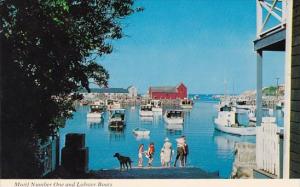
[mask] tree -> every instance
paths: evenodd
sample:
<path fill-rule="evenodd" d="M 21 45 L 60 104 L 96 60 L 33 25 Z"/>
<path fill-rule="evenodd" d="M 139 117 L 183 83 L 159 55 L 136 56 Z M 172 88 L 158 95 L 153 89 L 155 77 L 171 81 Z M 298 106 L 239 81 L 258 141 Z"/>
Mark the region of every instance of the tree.
<path fill-rule="evenodd" d="M 50 136 L 55 136 L 61 124 L 59 120 L 70 117 L 69 111 L 74 109 L 72 104 L 75 99 L 80 99 L 80 95 L 76 94 L 77 90 L 82 87 L 89 90 L 89 79 L 93 79 L 99 86 L 107 86 L 109 75 L 107 71 L 90 56 L 94 55 L 100 56 L 111 53 L 113 48 L 109 41 L 123 37 L 122 26 L 122 20 L 139 9 L 133 9 L 133 0 L 34 0 L 30 1 L 12 0 L 0 0 L 1 33 L 1 91 L 1 142 L 1 166 L 3 178 L 26 178 L 39 177 L 41 169 L 37 153 L 38 140 L 45 140 Z"/>

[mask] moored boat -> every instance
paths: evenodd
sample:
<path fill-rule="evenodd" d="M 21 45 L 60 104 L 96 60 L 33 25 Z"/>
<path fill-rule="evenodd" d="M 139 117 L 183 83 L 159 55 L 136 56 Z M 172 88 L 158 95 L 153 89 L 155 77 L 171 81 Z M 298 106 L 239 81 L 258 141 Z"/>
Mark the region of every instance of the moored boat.
<path fill-rule="evenodd" d="M 164 115 L 164 121 L 168 124 L 183 124 L 184 120 L 184 114 L 182 110 L 167 110 Z"/>
<path fill-rule="evenodd" d="M 119 101 L 110 99 L 107 99 L 106 102 L 106 106 L 108 110 L 119 109 L 121 108 L 121 105 Z"/>
<path fill-rule="evenodd" d="M 162 114 L 162 110 L 163 112 L 162 108 L 162 104 L 160 100 L 151 100 L 150 103 L 152 107 L 152 112 L 156 114 Z"/>
<path fill-rule="evenodd" d="M 125 109 L 112 109 L 110 110 L 109 121 L 109 127 L 115 129 L 122 129 L 126 126 L 125 119 Z"/>
<path fill-rule="evenodd" d="M 188 99 L 183 99 L 182 101 L 181 99 L 180 106 L 182 109 L 192 109 L 193 107 L 193 101 Z"/>
<path fill-rule="evenodd" d="M 231 107 L 225 106 L 221 108 L 219 110 L 217 118 L 214 119 L 214 124 L 216 129 L 227 133 L 239 135 L 256 135 L 256 127 L 252 122 L 252 125 L 246 126 L 241 125 L 237 120 L 237 114 L 235 111 L 231 110 Z"/>
<path fill-rule="evenodd" d="M 105 109 L 104 104 L 99 101 L 96 101 L 90 105 L 90 111 L 87 115 L 87 118 L 99 118 L 99 119 L 101 118 L 103 113 Z"/>
<path fill-rule="evenodd" d="M 152 106 L 149 104 L 145 105 L 141 105 L 139 112 L 139 115 L 142 117 L 153 117 L 153 115 Z"/>
<path fill-rule="evenodd" d="M 133 133 L 137 136 L 149 136 L 150 134 L 150 130 L 142 128 L 135 128 L 133 131 Z"/>

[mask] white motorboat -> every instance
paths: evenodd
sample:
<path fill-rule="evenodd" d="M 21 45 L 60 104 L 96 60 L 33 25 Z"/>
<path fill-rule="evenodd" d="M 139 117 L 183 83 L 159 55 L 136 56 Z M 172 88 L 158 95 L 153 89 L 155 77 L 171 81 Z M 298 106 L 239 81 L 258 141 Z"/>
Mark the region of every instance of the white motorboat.
<path fill-rule="evenodd" d="M 164 121 L 168 124 L 183 124 L 184 120 L 184 114 L 182 110 L 167 110 L 164 115 Z"/>
<path fill-rule="evenodd" d="M 150 134 L 150 130 L 142 128 L 135 128 L 133 131 L 133 133 L 137 136 L 149 136 Z"/>
<path fill-rule="evenodd" d="M 181 99 L 180 106 L 182 109 L 192 109 L 193 107 L 193 101 L 188 99 L 183 99 L 182 101 Z"/>
<path fill-rule="evenodd" d="M 139 115 L 142 117 L 153 117 L 153 115 L 152 106 L 149 104 L 145 105 L 141 105 L 139 112 Z"/>
<path fill-rule="evenodd" d="M 253 106 L 248 112 L 248 116 L 249 122 L 255 122 L 257 121 L 255 113 L 255 109 Z M 276 118 L 274 117 L 262 117 L 262 122 L 265 123 L 269 122 L 270 123 L 274 123 L 276 122 Z M 270 112 L 269 113 L 270 115 Z"/>
<path fill-rule="evenodd" d="M 125 109 L 112 109 L 110 110 L 109 121 L 109 127 L 113 129 L 122 129 L 126 126 L 125 119 Z"/>
<path fill-rule="evenodd" d="M 218 117 L 214 119 L 215 128 L 221 131 L 232 134 L 241 135 L 256 135 L 256 127 L 252 122 L 252 125 L 247 126 L 243 126 L 238 123 L 237 118 L 237 114 L 236 112 L 231 110 L 231 107 L 225 106 L 223 107 L 222 107 L 218 113 Z"/>
<path fill-rule="evenodd" d="M 158 114 L 162 114 L 162 110 L 163 112 L 162 108 L 162 104 L 160 100 L 151 100 L 150 102 L 151 104 L 153 113 Z"/>
<path fill-rule="evenodd" d="M 256 122 L 255 112 L 255 108 L 253 106 L 248 112 L 248 118 L 250 122 Z"/>
<path fill-rule="evenodd" d="M 99 101 L 98 101 L 94 102 L 94 103 L 90 105 L 90 111 L 91 112 L 87 113 L 87 117 L 88 119 L 91 118 L 99 118 L 99 119 L 101 118 L 103 113 L 105 109 L 104 104 Z"/>
<path fill-rule="evenodd" d="M 106 106 L 108 110 L 121 109 L 121 105 L 119 101 L 110 99 L 107 99 L 106 102 Z"/>

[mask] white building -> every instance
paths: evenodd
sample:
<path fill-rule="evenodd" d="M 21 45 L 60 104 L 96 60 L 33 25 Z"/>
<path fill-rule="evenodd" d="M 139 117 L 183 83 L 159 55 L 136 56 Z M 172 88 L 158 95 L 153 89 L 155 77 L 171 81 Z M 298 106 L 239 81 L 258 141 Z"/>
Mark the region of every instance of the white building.
<path fill-rule="evenodd" d="M 137 97 L 138 92 L 136 87 L 132 86 L 130 86 L 126 89 L 128 90 L 128 96 L 132 98 Z"/>

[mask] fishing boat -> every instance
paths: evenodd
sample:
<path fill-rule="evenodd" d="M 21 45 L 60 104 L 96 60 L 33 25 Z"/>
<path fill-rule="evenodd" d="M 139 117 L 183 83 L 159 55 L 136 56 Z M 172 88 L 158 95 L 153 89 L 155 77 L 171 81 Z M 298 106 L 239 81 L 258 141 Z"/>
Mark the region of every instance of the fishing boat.
<path fill-rule="evenodd" d="M 135 134 L 137 136 L 149 136 L 150 134 L 150 130 L 142 128 L 136 128 L 133 130 L 133 134 Z"/>
<path fill-rule="evenodd" d="M 122 129 L 126 126 L 125 119 L 125 109 L 112 109 L 110 110 L 109 121 L 109 127 L 115 129 Z"/>
<path fill-rule="evenodd" d="M 100 101 L 97 101 L 93 102 L 90 106 L 90 111 L 91 112 L 87 113 L 87 117 L 88 119 L 91 118 L 95 118 L 99 119 L 101 118 L 104 111 L 105 110 L 104 103 L 103 103 Z"/>
<path fill-rule="evenodd" d="M 168 124 L 183 124 L 184 120 L 184 114 L 182 110 L 167 110 L 164 115 L 164 121 Z"/>
<path fill-rule="evenodd" d="M 200 96 L 198 95 L 194 95 L 193 100 L 199 100 L 200 98 Z"/>
<path fill-rule="evenodd" d="M 182 100 L 181 99 L 180 106 L 182 109 L 192 109 L 193 107 L 193 101 L 186 98 Z"/>
<path fill-rule="evenodd" d="M 269 122 L 270 123 L 274 123 L 276 122 L 276 118 L 271 116 L 273 116 L 273 112 L 271 109 L 271 113 L 269 110 L 269 116 L 262 117 L 262 122 L 265 123 Z M 248 112 L 248 116 L 249 122 L 255 122 L 257 121 L 255 113 L 255 109 L 253 106 Z"/>
<path fill-rule="evenodd" d="M 223 107 L 222 107 L 218 113 L 218 116 L 214 120 L 215 127 L 216 129 L 227 133 L 239 135 L 256 135 L 256 128 L 255 124 L 252 123 L 250 126 L 250 124 L 247 126 L 240 125 L 237 119 L 237 113 L 230 108 L 232 107 L 225 106 Z"/>
<path fill-rule="evenodd" d="M 254 107 L 250 108 L 250 110 L 248 112 L 248 118 L 250 122 L 256 122 L 255 112 L 255 108 Z"/>
<path fill-rule="evenodd" d="M 162 104 L 160 100 L 151 100 L 150 103 L 152 107 L 152 112 L 156 114 L 162 114 L 162 110 L 163 112 L 162 108 Z"/>
<path fill-rule="evenodd" d="M 152 106 L 149 104 L 145 105 L 141 105 L 139 112 L 139 115 L 142 117 L 153 117 L 153 115 Z"/>
<path fill-rule="evenodd" d="M 106 106 L 108 110 L 116 109 L 120 109 L 121 107 L 121 105 L 119 101 L 110 99 L 107 99 L 106 102 Z"/>

